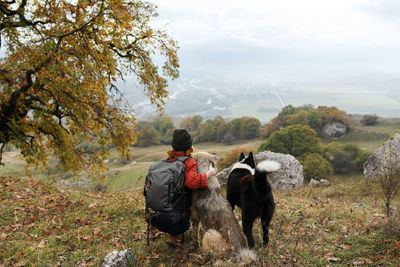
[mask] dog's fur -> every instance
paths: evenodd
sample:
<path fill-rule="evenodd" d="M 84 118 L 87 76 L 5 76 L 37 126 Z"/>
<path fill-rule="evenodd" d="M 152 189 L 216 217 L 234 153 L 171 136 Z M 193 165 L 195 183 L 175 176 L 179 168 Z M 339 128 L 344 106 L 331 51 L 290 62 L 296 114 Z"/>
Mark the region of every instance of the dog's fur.
<path fill-rule="evenodd" d="M 278 170 L 280 167 L 280 163 L 273 161 L 264 161 L 255 166 L 254 159 L 251 151 L 246 158 L 242 152 L 238 162 L 234 164 L 228 177 L 227 190 L 227 198 L 231 205 L 232 209 L 234 209 L 236 205 L 242 208 L 242 224 L 243 230 L 247 238 L 248 244 L 250 248 L 254 248 L 254 240 L 252 234 L 253 223 L 256 218 L 261 217 L 261 220 L 263 232 L 263 245 L 267 246 L 269 239 L 269 234 L 268 234 L 270 222 L 274 213 L 275 205 L 271 186 L 267 178 L 268 173 Z"/>
<path fill-rule="evenodd" d="M 248 248 L 247 242 L 242 230 L 234 216 L 233 212 L 229 203 L 220 193 L 220 185 L 215 175 L 208 178 L 208 184 L 207 189 L 193 190 L 192 195 L 191 216 L 193 224 L 193 234 L 192 239 L 198 242 L 198 236 L 199 224 L 201 221 L 202 227 L 205 231 L 213 229 L 220 233 L 226 241 L 228 245 L 233 247 L 236 252 Z M 192 155 L 197 162 L 199 173 L 204 173 L 209 170 L 210 162 L 215 169 L 216 162 L 214 156 L 206 152 L 197 152 Z"/>

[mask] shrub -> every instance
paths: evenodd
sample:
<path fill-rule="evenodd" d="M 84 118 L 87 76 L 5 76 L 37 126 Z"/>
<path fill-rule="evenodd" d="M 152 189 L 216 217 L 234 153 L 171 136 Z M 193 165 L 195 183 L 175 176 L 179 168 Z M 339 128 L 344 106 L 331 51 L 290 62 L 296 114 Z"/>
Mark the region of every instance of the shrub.
<path fill-rule="evenodd" d="M 373 152 L 365 151 L 361 151 L 357 158 L 354 161 L 356 165 L 357 169 L 358 172 L 362 173 L 364 169 L 364 165 L 367 160 L 372 153 Z"/>
<path fill-rule="evenodd" d="M 359 145 L 353 144 L 346 144 L 343 146 L 343 150 L 348 153 L 349 153 L 350 157 L 353 161 L 360 155 L 361 151 L 361 149 L 357 146 Z"/>
<path fill-rule="evenodd" d="M 281 153 L 290 154 L 295 157 L 299 157 L 308 153 L 321 153 L 322 151 L 319 138 L 318 139 L 316 131 L 312 129 L 308 126 L 297 125 L 293 125 L 285 128 L 275 133 L 267 139 L 268 140 L 259 147 L 259 152 L 264 151 L 269 151 Z"/>
<path fill-rule="evenodd" d="M 377 115 L 373 114 L 375 115 L 364 115 L 361 120 L 360 122 L 363 126 L 367 126 L 376 125 L 378 123 L 378 119 Z"/>
<path fill-rule="evenodd" d="M 343 151 L 338 151 L 340 152 L 335 152 L 331 161 L 331 163 L 333 170 L 335 174 L 349 174 L 354 173 L 357 169 L 355 162 L 351 159 L 351 155 L 347 152 Z"/>
<path fill-rule="evenodd" d="M 303 174 L 306 182 L 308 182 L 312 179 L 318 179 L 325 178 L 329 175 L 332 174 L 332 168 L 329 162 L 324 158 L 323 158 L 321 154 L 313 153 L 309 153 L 302 157 L 303 158 L 299 161 L 302 163 L 303 169 Z"/>
<path fill-rule="evenodd" d="M 238 147 L 233 149 L 223 157 L 218 160 L 218 169 L 222 170 L 223 169 L 230 167 L 233 164 L 238 161 L 241 151 L 247 155 L 249 154 L 251 150 L 247 148 Z"/>

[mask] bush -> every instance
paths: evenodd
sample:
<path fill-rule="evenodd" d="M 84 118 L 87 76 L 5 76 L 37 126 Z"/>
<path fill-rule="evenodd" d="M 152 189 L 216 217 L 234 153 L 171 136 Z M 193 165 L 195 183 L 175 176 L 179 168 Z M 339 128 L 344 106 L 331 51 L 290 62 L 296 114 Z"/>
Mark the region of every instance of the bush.
<path fill-rule="evenodd" d="M 332 167 L 335 174 L 350 174 L 356 172 L 357 168 L 355 162 L 351 159 L 351 155 L 347 152 L 343 151 L 339 151 L 339 152 L 334 153 L 333 158 L 331 162 Z"/>
<path fill-rule="evenodd" d="M 293 125 L 285 128 L 275 133 L 267 139 L 268 140 L 259 147 L 259 152 L 264 151 L 269 151 L 293 155 L 295 157 L 299 157 L 304 155 L 307 153 L 322 153 L 320 141 L 315 130 L 312 129 L 308 126 L 297 125 Z"/>
<path fill-rule="evenodd" d="M 251 152 L 251 150 L 247 148 L 246 148 L 238 147 L 240 148 L 235 148 L 223 157 L 218 160 L 218 169 L 221 170 L 229 167 L 233 164 L 239 160 L 240 153 L 242 152 L 247 155 Z"/>
<path fill-rule="evenodd" d="M 356 165 L 357 169 L 358 172 L 363 173 L 364 167 L 364 165 L 367 160 L 372 153 L 373 152 L 365 151 L 361 151 L 357 158 L 354 161 Z"/>
<path fill-rule="evenodd" d="M 363 126 L 367 126 L 376 125 L 378 123 L 378 119 L 377 115 L 373 114 L 375 115 L 364 115 L 361 120 L 360 122 Z"/>
<path fill-rule="evenodd" d="M 308 182 L 312 179 L 315 179 L 320 180 L 321 178 L 325 178 L 329 175 L 332 174 L 332 168 L 329 163 L 325 158 L 323 158 L 321 154 L 314 153 L 310 153 L 306 155 L 299 161 L 302 163 L 303 169 L 303 174 L 306 182 Z"/>

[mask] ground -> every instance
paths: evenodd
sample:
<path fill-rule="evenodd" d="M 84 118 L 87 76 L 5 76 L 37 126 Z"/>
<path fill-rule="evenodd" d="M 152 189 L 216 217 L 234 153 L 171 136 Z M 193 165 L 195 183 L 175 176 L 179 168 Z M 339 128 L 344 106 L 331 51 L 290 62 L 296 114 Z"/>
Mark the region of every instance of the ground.
<path fill-rule="evenodd" d="M 60 189 L 48 184 L 28 179 L 9 177 L 0 177 L 1 212 L 0 225 L 0 263 L 4 266 L 26 266 L 61 265 L 98 266 L 107 253 L 114 249 L 121 250 L 127 248 L 134 254 L 140 266 L 191 266 L 212 265 L 212 260 L 201 256 L 199 252 L 193 249 L 188 239 L 182 249 L 170 249 L 165 242 L 165 235 L 160 233 L 150 240 L 150 247 L 146 243 L 146 224 L 143 216 L 144 200 L 140 188 L 132 189 L 111 193 L 94 193 Z M 275 192 L 277 207 L 271 226 L 270 241 L 268 248 L 261 248 L 261 235 L 259 221 L 255 225 L 254 231 L 256 243 L 255 250 L 260 260 L 251 264 L 255 266 L 281 266 L 286 265 L 313 266 L 359 266 L 374 265 L 397 266 L 400 255 L 400 236 L 386 234 L 386 224 L 380 194 L 380 186 L 378 181 L 367 181 L 362 177 L 332 177 L 332 186 L 325 188 L 307 186 L 297 191 Z M 399 213 L 400 200 L 398 196 L 393 203 Z"/>

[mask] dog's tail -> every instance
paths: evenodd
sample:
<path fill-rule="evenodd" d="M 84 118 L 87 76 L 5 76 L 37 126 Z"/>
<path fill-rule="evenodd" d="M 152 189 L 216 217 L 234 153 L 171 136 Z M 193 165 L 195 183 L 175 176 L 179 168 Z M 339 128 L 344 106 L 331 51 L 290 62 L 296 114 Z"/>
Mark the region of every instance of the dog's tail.
<path fill-rule="evenodd" d="M 280 169 L 281 166 L 279 162 L 266 160 L 261 162 L 257 165 L 255 169 L 254 180 L 254 185 L 255 191 L 257 195 L 263 198 L 267 198 L 270 195 L 272 191 L 270 183 L 268 182 L 267 177 L 268 173 L 274 172 Z"/>

